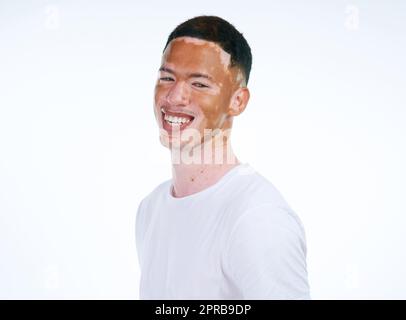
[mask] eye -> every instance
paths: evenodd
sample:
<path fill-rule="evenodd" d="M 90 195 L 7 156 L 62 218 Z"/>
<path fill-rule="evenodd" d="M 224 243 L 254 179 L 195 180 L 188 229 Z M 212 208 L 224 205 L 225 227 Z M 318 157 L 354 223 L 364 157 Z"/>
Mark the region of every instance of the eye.
<path fill-rule="evenodd" d="M 193 85 L 200 88 L 207 88 L 210 87 L 206 85 L 198 82 L 194 82 Z"/>
<path fill-rule="evenodd" d="M 173 81 L 174 79 L 170 77 L 160 77 L 159 79 L 163 81 Z"/>

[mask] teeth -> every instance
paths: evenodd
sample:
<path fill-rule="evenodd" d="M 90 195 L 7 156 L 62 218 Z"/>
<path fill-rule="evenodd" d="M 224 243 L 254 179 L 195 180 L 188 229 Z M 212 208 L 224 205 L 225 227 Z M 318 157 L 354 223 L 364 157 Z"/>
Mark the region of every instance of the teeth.
<path fill-rule="evenodd" d="M 190 122 L 190 120 L 186 118 L 180 117 L 172 116 L 165 114 L 165 115 L 164 119 L 169 122 L 172 123 L 177 124 L 186 123 Z"/>
<path fill-rule="evenodd" d="M 168 116 L 163 108 L 161 108 L 161 112 L 165 114 L 164 118 L 168 123 L 173 124 L 181 124 L 190 122 L 190 119 L 182 117 L 178 117 L 169 115 Z"/>

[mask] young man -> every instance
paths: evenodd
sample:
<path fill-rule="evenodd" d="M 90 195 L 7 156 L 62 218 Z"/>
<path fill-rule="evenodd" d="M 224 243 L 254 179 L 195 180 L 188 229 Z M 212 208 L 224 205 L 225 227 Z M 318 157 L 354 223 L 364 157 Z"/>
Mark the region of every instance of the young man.
<path fill-rule="evenodd" d="M 225 20 L 214 16 L 199 16 L 180 24 L 169 36 L 165 46 L 155 88 L 154 111 L 160 131 L 160 142 L 172 152 L 172 178 L 156 187 L 139 205 L 136 221 L 136 239 L 138 256 L 141 269 L 140 299 L 310 299 L 306 265 L 306 242 L 302 223 L 273 185 L 253 169 L 249 164 L 239 162 L 231 147 L 230 136 L 233 119 L 244 111 L 249 99 L 248 82 L 252 60 L 250 47 L 241 33 Z"/>

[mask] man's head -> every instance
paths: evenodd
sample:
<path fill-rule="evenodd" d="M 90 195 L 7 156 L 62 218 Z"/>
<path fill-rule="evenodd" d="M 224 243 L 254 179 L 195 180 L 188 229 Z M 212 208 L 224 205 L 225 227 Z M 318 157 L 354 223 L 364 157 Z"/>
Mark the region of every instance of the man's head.
<path fill-rule="evenodd" d="M 226 52 L 230 54 L 231 60 L 230 68 L 231 67 L 237 66 L 243 73 L 246 85 L 248 83 L 252 62 L 251 49 L 243 35 L 231 24 L 222 18 L 214 16 L 198 16 L 184 22 L 176 27 L 169 36 L 165 45 L 164 51 L 172 40 L 181 37 L 191 37 L 216 43 Z"/>
<path fill-rule="evenodd" d="M 200 16 L 186 21 L 178 26 L 169 36 L 164 49 L 158 78 L 155 88 L 155 115 L 159 125 L 169 136 L 169 140 L 173 139 L 173 133 L 194 130 L 200 134 L 199 144 L 203 141 L 206 130 L 231 130 L 233 117 L 240 114 L 245 108 L 249 99 L 249 92 L 247 85 L 251 68 L 252 59 L 250 47 L 242 34 L 226 21 L 218 17 L 212 16 Z"/>

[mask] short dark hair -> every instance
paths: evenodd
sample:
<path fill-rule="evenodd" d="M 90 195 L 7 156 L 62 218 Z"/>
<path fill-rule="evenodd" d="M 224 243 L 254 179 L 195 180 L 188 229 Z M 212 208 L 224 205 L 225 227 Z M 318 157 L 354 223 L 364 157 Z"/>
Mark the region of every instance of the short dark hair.
<path fill-rule="evenodd" d="M 225 51 L 231 55 L 231 67 L 238 66 L 243 72 L 247 84 L 248 83 L 252 62 L 251 49 L 243 35 L 231 24 L 220 17 L 203 15 L 195 17 L 184 22 L 177 26 L 171 33 L 168 38 L 163 51 L 173 39 L 180 37 L 187 36 L 209 41 L 216 43 Z"/>

